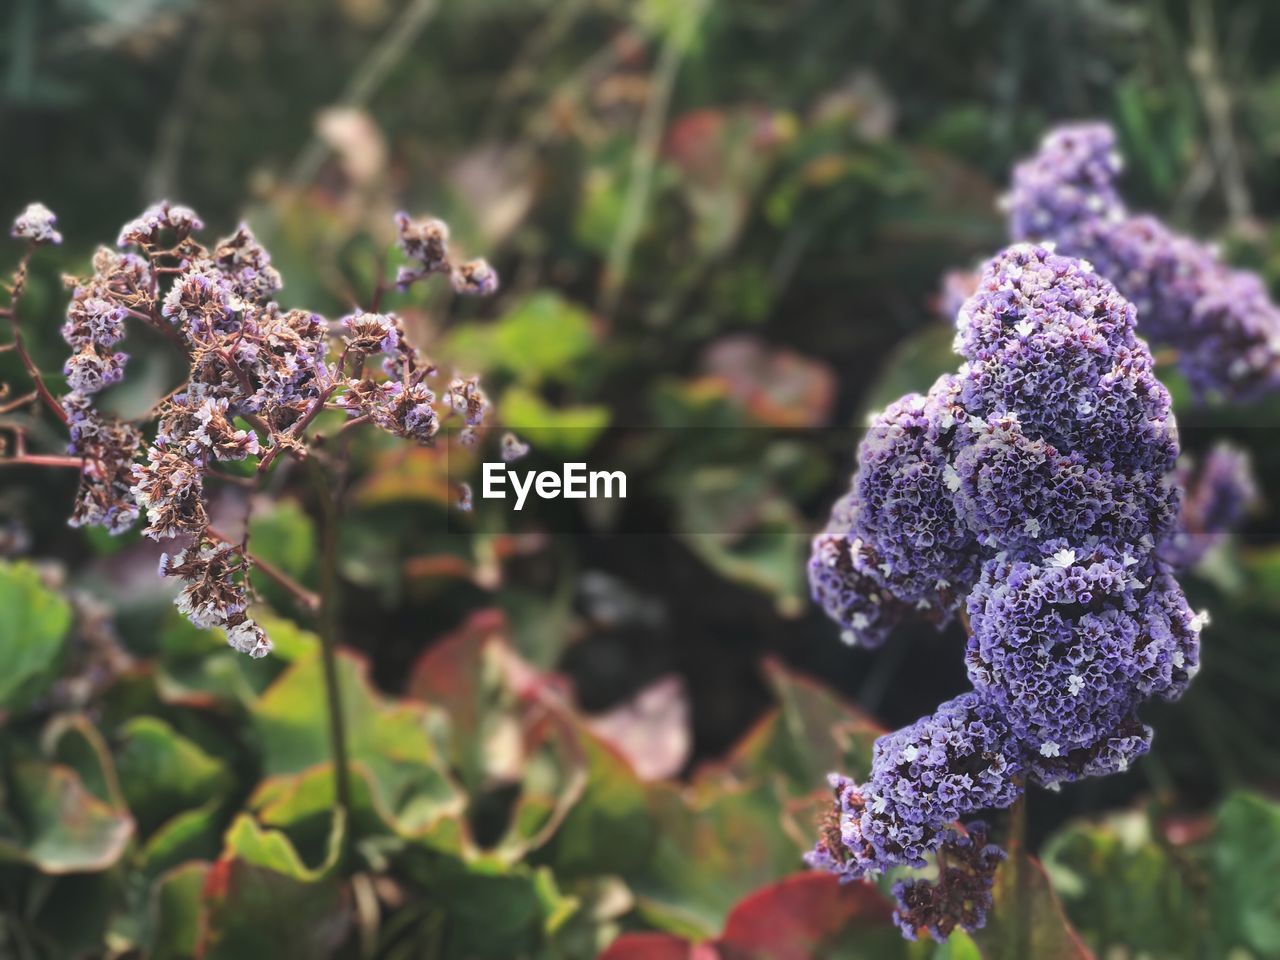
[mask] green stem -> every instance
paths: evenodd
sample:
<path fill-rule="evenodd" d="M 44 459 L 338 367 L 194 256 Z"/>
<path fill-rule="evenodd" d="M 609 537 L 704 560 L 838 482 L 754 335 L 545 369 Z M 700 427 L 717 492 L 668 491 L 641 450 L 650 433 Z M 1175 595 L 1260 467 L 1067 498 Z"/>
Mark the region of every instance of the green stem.
<path fill-rule="evenodd" d="M 350 802 L 349 765 L 345 721 L 337 668 L 337 652 L 339 644 L 339 593 L 337 585 L 338 533 L 339 508 L 327 472 L 316 457 L 307 459 L 316 495 L 322 511 L 321 538 L 320 606 L 318 619 L 326 705 L 334 770 L 335 797 L 337 809 L 349 822 Z"/>

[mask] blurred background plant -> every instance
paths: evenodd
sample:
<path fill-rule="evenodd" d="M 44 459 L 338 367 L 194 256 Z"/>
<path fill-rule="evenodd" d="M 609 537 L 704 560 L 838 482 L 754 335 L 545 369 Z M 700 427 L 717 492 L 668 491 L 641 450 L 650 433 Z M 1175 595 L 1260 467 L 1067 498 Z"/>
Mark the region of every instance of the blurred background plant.
<path fill-rule="evenodd" d="M 1228 259 L 1280 279 L 1280 65 L 1268 48 L 1280 11 L 1268 2 L 790 2 L 335 0 L 11 0 L 0 14 L 4 218 L 38 198 L 58 212 L 66 245 L 33 261 L 25 324 L 40 366 L 60 368 L 61 271 L 84 273 L 94 244 L 159 196 L 192 204 L 219 235 L 246 217 L 288 281 L 280 301 L 340 316 L 372 282 L 395 209 L 429 210 L 449 221 L 461 247 L 489 254 L 505 281 L 496 300 L 464 303 L 436 290 L 403 312 L 444 364 L 480 369 L 504 420 L 534 445 L 527 463 L 548 468 L 572 454 L 627 470 L 627 500 L 562 504 L 538 517 L 451 519 L 445 458 L 372 434 L 355 437 L 340 562 L 354 794 L 350 818 L 334 819 L 314 623 L 264 583 L 273 657 L 251 663 L 176 615 L 144 541 L 67 529 L 75 478 L 0 472 L 0 845 L 0 957 L 595 957 L 999 956 L 1000 899 L 990 933 L 941 946 L 902 944 L 879 892 L 799 873 L 832 768 L 863 776 L 876 730 L 910 722 L 965 688 L 961 632 L 907 624 L 881 654 L 846 649 L 804 593 L 807 540 L 845 484 L 864 415 L 953 366 L 943 275 L 968 270 L 1007 240 L 996 204 L 1013 164 L 1059 118 L 1109 119 L 1126 155 L 1125 199 L 1223 247 Z M 1212 610 L 1201 677 L 1176 708 L 1150 710 L 1155 749 L 1129 773 L 1032 798 L 1029 834 L 1047 869 L 1036 903 L 1036 955 L 1277 956 L 1280 943 L 1280 748 L 1270 735 L 1280 694 L 1280 551 L 1270 493 L 1280 472 L 1280 402 L 1198 408 L 1169 364 L 1184 446 L 1202 454 L 1224 436 L 1252 452 L 1265 503 L 1186 580 L 1193 607 Z M 253 542 L 268 560 L 314 590 L 319 505 L 302 479 L 285 471 L 254 512 Z M 157 344 L 136 336 L 133 388 L 111 396 L 118 410 L 140 409 L 180 377 Z"/>

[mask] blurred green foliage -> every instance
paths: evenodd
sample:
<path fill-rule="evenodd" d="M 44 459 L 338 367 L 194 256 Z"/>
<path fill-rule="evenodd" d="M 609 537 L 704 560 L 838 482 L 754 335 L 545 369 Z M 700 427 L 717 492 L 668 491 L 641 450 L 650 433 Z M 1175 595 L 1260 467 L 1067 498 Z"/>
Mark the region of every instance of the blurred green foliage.
<path fill-rule="evenodd" d="M 844 487 L 864 415 L 955 365 L 937 298 L 944 271 L 969 269 L 1005 239 L 996 203 L 1011 165 L 1055 119 L 1103 117 L 1117 126 L 1128 163 L 1126 195 L 1184 229 L 1219 239 L 1230 258 L 1280 278 L 1280 68 L 1268 40 L 1280 33 L 1280 8 L 1260 0 L 797 2 L 298 0 L 14 0 L 0 8 L 4 215 L 37 198 L 58 211 L 67 247 L 35 258 L 24 311 L 38 361 L 58 384 L 62 271 L 83 272 L 93 247 L 157 195 L 192 203 L 218 231 L 247 217 L 287 278 L 283 301 L 338 316 L 374 286 L 396 208 L 444 216 L 462 250 L 492 257 L 505 281 L 496 302 L 464 305 L 434 287 L 392 303 L 443 368 L 480 372 L 505 424 L 534 445 L 534 468 L 574 456 L 626 469 L 629 499 L 551 517 L 576 533 L 451 515 L 452 482 L 475 467 L 368 433 L 353 437 L 341 536 L 343 687 L 352 729 L 353 809 L 337 819 L 313 625 L 271 581 L 256 582 L 276 655 L 251 663 L 172 613 L 145 542 L 67 530 L 70 478 L 7 470 L 0 478 L 0 551 L 41 559 L 0 564 L 0 957 L 591 957 L 614 941 L 610 957 L 710 957 L 1001 957 L 998 929 L 936 949 L 899 941 L 880 893 L 794 873 L 811 839 L 827 770 L 862 771 L 876 729 L 910 721 L 964 685 L 960 633 L 908 627 L 878 656 L 844 649 L 804 596 L 806 538 Z M 1107 956 L 1271 956 L 1277 944 L 1276 787 L 1280 551 L 1271 503 L 1188 579 L 1194 605 L 1211 609 L 1202 674 L 1183 703 L 1150 710 L 1157 748 L 1129 774 L 1032 797 L 1031 829 L 1064 912 L 1088 946 Z M 304 479 L 286 468 L 251 503 L 231 492 L 217 508 L 250 521 L 253 550 L 314 589 L 320 510 Z M 1168 369 L 1187 448 L 1227 434 L 1253 451 L 1266 494 L 1280 475 L 1279 405 L 1195 411 Z M 665 776 L 640 778 L 640 757 L 591 725 L 673 673 L 687 692 L 688 722 L 631 720 L 653 752 L 679 727 L 692 749 L 659 757 Z M 164 344 L 130 333 L 131 382 L 108 397 L 117 410 L 139 412 L 182 378 Z M 1037 958 L 1077 949 L 1047 886 L 1037 887 Z M 46 425 L 30 424 L 34 444 L 57 451 L 63 441 Z"/>

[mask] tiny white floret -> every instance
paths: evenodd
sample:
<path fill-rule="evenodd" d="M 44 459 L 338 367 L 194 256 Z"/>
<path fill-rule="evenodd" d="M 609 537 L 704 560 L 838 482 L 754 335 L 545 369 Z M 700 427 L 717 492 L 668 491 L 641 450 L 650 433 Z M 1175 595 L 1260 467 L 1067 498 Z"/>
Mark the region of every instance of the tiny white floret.
<path fill-rule="evenodd" d="M 1076 554 L 1074 550 L 1068 548 L 1064 548 L 1053 554 L 1049 561 L 1049 566 L 1060 568 L 1067 568 L 1076 562 Z"/>
<path fill-rule="evenodd" d="M 951 463 L 947 463 L 943 472 L 943 481 L 949 491 L 953 493 L 957 491 L 962 483 L 959 474 Z"/>

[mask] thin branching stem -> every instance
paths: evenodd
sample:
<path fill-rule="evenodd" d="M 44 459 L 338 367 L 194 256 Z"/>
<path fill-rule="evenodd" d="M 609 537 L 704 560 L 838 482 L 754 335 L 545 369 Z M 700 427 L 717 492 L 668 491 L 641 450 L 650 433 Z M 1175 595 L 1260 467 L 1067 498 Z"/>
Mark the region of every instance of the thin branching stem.
<path fill-rule="evenodd" d="M 82 469 L 85 463 L 84 459 L 71 456 L 31 454 L 22 453 L 12 456 L 0 457 L 0 466 L 32 466 L 58 468 Z"/>
<path fill-rule="evenodd" d="M 33 383 L 40 398 L 64 425 L 68 422 L 68 416 L 59 402 L 49 390 L 42 375 L 27 349 L 18 314 L 31 253 L 29 249 L 21 260 L 16 272 L 11 304 L 6 312 L 9 320 L 13 335 L 13 346 Z"/>
<path fill-rule="evenodd" d="M 288 592 L 300 606 L 313 613 L 322 609 L 323 604 L 320 596 L 299 584 L 282 570 L 250 552 L 244 551 L 245 559 L 253 569 L 257 569 Z M 205 534 L 213 540 L 232 545 L 240 545 L 238 541 L 211 526 L 205 529 Z"/>

